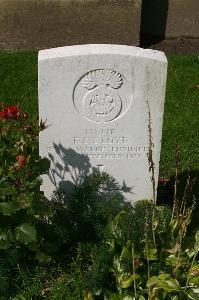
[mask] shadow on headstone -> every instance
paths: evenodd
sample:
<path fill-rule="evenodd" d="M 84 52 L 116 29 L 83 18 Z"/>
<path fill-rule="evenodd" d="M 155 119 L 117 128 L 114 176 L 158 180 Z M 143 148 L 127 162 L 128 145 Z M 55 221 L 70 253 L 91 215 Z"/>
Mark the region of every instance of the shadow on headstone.
<path fill-rule="evenodd" d="M 166 28 L 167 22 L 167 18 L 169 5 L 169 1 L 167 0 L 142 0 L 141 24 L 140 31 L 140 46 L 144 48 L 150 47 L 152 45 L 162 41 L 165 37 Z"/>
<path fill-rule="evenodd" d="M 100 173 L 100 170 L 95 167 L 91 165 L 89 157 L 86 155 L 78 153 L 72 149 L 63 147 L 61 143 L 57 144 L 53 143 L 53 145 L 58 161 L 52 153 L 49 153 L 48 155 L 51 162 L 51 166 L 49 172 L 49 177 L 56 190 L 59 190 L 70 194 L 74 192 L 75 187 L 78 187 L 85 179 L 88 175 Z M 129 193 L 133 194 L 132 190 L 134 187 L 128 187 L 124 180 L 121 186 L 112 176 L 107 183 L 106 187 L 106 191 L 120 194 L 124 200 L 122 193 Z M 66 176 L 72 179 L 70 180 L 65 180 Z"/>

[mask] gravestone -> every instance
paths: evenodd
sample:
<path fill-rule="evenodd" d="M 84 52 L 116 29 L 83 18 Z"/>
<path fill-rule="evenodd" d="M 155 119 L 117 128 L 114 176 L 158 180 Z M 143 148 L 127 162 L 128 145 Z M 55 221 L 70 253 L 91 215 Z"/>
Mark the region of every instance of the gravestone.
<path fill-rule="evenodd" d="M 86 175 L 103 170 L 112 176 L 125 199 L 132 202 L 142 199 L 151 199 L 153 195 L 153 189 L 151 179 L 151 172 L 149 168 L 148 155 L 150 147 L 150 132 L 151 130 L 155 181 L 157 186 L 161 141 L 167 67 L 167 60 L 163 52 L 129 46 L 115 45 L 99 45 L 88 45 L 70 46 L 39 51 L 39 117 L 49 126 L 40 135 L 40 155 L 49 158 L 51 162 L 50 173 L 43 176 L 43 184 L 42 188 L 49 199 L 54 190 L 58 188 L 71 192 L 74 185 L 80 183 Z"/>

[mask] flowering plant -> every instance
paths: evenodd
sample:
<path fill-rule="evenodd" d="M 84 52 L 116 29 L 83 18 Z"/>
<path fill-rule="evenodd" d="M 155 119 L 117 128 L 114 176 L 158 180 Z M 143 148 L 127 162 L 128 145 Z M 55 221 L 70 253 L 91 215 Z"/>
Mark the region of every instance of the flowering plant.
<path fill-rule="evenodd" d="M 20 111 L 18 106 L 9 106 L 0 111 L 0 118 L 3 119 L 3 118 L 8 119 L 18 119 L 20 115 Z M 2 105 L 3 107 L 3 104 Z"/>
<path fill-rule="evenodd" d="M 39 253 L 39 242 L 40 238 L 38 234 L 38 228 L 40 223 L 44 222 L 45 217 L 48 213 L 48 208 L 43 195 L 39 190 L 41 182 L 40 175 L 48 171 L 49 165 L 49 161 L 45 158 L 40 158 L 38 152 L 38 137 L 39 131 L 45 127 L 45 124 L 41 122 L 39 126 L 29 122 L 29 114 L 21 109 L 18 105 L 14 106 L 6 106 L 1 102 L 0 119 L 0 249 L 9 249 L 20 245 L 34 249 Z"/>

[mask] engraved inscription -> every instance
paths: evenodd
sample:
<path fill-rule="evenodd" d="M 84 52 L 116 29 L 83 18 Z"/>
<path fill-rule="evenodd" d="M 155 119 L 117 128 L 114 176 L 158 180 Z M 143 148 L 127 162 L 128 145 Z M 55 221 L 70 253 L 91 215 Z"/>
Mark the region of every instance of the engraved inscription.
<path fill-rule="evenodd" d="M 108 122 L 115 119 L 119 114 L 121 110 L 122 106 L 122 102 L 119 94 L 114 91 L 114 89 L 119 89 L 123 83 L 122 79 L 121 74 L 111 70 L 99 69 L 101 70 L 96 70 L 88 73 L 85 77 L 83 81 L 83 87 L 91 91 L 88 92 L 84 98 L 83 103 L 83 107 L 84 115 L 89 119 L 96 122 Z"/>
<path fill-rule="evenodd" d="M 87 128 L 83 129 L 82 134 L 78 136 L 73 137 L 71 141 L 72 145 L 73 153 L 69 153 L 66 155 L 74 158 L 78 155 L 86 155 L 89 159 L 102 160 L 125 160 L 123 159 L 132 160 L 148 160 L 147 155 L 149 150 L 148 146 L 138 145 L 133 142 L 129 137 L 120 135 L 117 131 L 117 129 L 109 127 L 110 128 Z M 101 164 L 97 165 L 100 171 L 107 165 Z M 48 146 L 48 152 L 50 153 L 54 152 L 53 147 Z"/>
<path fill-rule="evenodd" d="M 148 147 L 140 145 L 135 145 L 130 142 L 129 137 L 123 136 L 118 134 L 116 128 L 85 128 L 81 136 L 77 136 L 73 138 L 73 143 L 75 151 L 79 154 L 87 155 L 89 158 L 96 159 L 110 160 L 115 159 L 120 160 L 124 159 L 133 160 L 147 159 Z"/>
<path fill-rule="evenodd" d="M 116 89 L 120 88 L 123 83 L 122 77 L 121 74 L 120 74 L 115 71 L 110 70 L 106 69 L 101 69 L 93 71 L 92 71 L 88 73 L 85 77 L 83 81 L 83 87 L 84 87 L 90 90 L 97 86 L 110 86 L 111 88 Z"/>

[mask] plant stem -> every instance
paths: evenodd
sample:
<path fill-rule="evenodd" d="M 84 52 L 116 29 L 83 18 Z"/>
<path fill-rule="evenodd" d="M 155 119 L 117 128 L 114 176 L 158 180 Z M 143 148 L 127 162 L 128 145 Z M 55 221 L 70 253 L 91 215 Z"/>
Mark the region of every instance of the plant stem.
<path fill-rule="evenodd" d="M 145 245 L 145 249 L 147 262 L 147 266 L 148 280 L 150 279 L 150 262 L 149 258 L 148 243 L 148 232 L 147 234 L 148 228 L 148 210 L 146 213 L 144 228 Z M 151 290 L 149 286 L 149 293 L 148 297 L 149 295 L 148 299 L 150 300 L 151 298 Z"/>
<path fill-rule="evenodd" d="M 147 100 L 148 112 L 148 139 L 149 137 L 148 144 L 149 144 L 147 156 L 148 158 L 149 168 L 149 172 L 151 172 L 151 179 L 153 191 L 153 203 L 155 206 L 156 202 L 156 192 L 155 175 L 155 165 L 153 159 L 153 149 L 154 145 L 152 139 L 152 128 L 151 117 L 151 113 L 149 103 Z"/>
<path fill-rule="evenodd" d="M 174 200 L 173 205 L 172 218 L 171 220 L 173 220 L 173 219 L 176 215 L 177 205 L 177 188 L 178 184 L 179 168 L 179 161 L 180 161 L 179 157 L 180 147 L 179 149 L 179 145 L 177 142 L 176 149 L 176 159 L 175 176 L 174 193 Z"/>
<path fill-rule="evenodd" d="M 195 261 L 198 254 L 198 252 L 196 252 L 193 257 L 190 268 L 191 270 L 193 266 Z M 189 279 L 188 275 L 187 274 L 187 279 L 185 288 L 185 292 L 187 290 Z"/>
<path fill-rule="evenodd" d="M 134 280 L 133 278 L 134 288 L 135 300 L 137 299 L 137 292 L 136 287 L 135 272 L 135 263 L 134 248 L 134 244 L 132 244 L 132 253 L 133 267 L 133 274 Z"/>
<path fill-rule="evenodd" d="M 152 231 L 154 247 L 156 250 L 156 246 L 155 229 L 154 225 L 155 221 L 155 213 L 156 197 L 156 193 L 155 174 L 155 165 L 153 159 L 153 149 L 154 145 L 152 139 L 152 130 L 151 117 L 151 113 L 149 103 L 147 100 L 148 112 L 148 139 L 149 137 L 148 144 L 149 144 L 147 156 L 148 158 L 149 168 L 149 172 L 151 172 L 151 179 L 153 192 L 153 196 L 152 203 L 153 201 L 152 214 Z"/>

